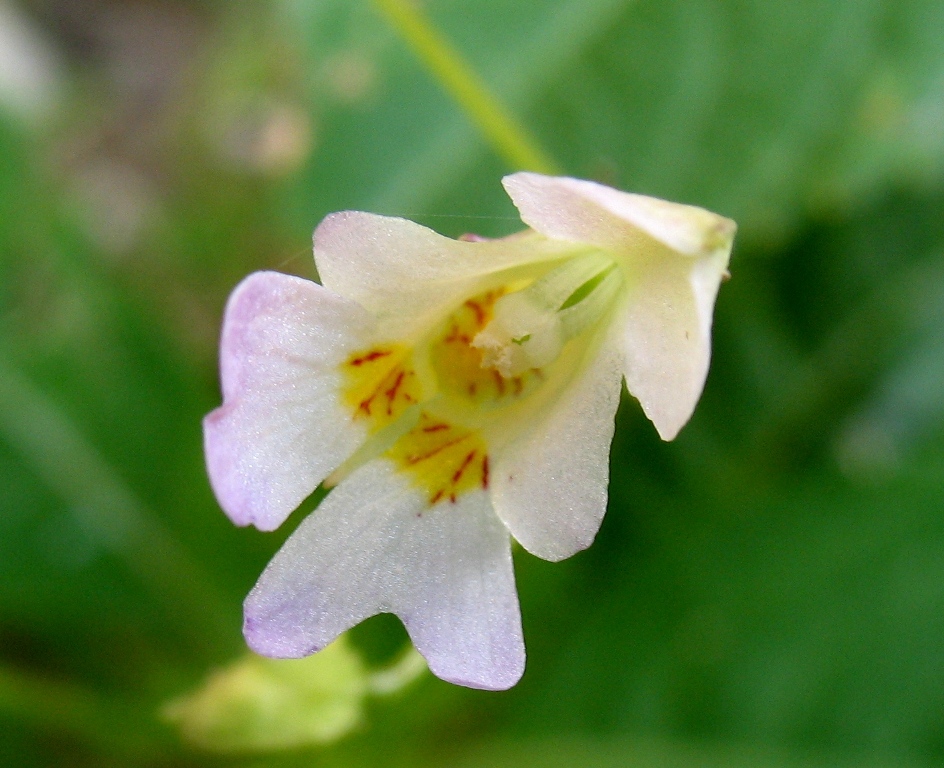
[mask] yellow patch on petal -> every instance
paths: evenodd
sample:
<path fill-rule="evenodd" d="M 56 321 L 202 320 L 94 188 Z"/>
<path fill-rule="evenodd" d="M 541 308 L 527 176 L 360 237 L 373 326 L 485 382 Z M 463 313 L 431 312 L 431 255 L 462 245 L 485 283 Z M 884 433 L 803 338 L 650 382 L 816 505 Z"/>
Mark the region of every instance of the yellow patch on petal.
<path fill-rule="evenodd" d="M 342 366 L 346 382 L 343 391 L 344 401 L 352 410 L 354 420 L 367 420 L 375 432 L 396 420 L 409 407 L 420 401 L 422 389 L 413 365 L 410 349 L 402 345 L 388 344 L 353 353 Z"/>
<path fill-rule="evenodd" d="M 505 379 L 495 367 L 482 367 L 483 354 L 481 350 L 472 346 L 472 341 L 492 320 L 496 301 L 504 294 L 505 290 L 496 290 L 469 299 L 448 318 L 440 334 L 430 346 L 430 359 L 442 390 L 477 405 L 505 405 L 531 389 L 543 379 L 543 374 L 538 368 Z"/>
<path fill-rule="evenodd" d="M 447 500 L 454 503 L 461 494 L 477 489 L 487 489 L 489 484 L 489 460 L 487 446 L 480 431 L 459 427 L 424 412 L 416 426 L 400 438 L 387 453 L 401 471 L 405 472 L 417 486 L 427 492 L 430 505 Z"/>

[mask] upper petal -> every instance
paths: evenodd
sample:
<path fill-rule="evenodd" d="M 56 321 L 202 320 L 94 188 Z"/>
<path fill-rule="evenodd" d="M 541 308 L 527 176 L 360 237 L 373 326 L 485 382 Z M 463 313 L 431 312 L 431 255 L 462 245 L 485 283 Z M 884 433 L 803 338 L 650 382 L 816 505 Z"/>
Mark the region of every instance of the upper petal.
<path fill-rule="evenodd" d="M 269 272 L 250 274 L 234 291 L 227 304 L 221 342 L 221 375 L 224 403 L 204 419 L 205 452 L 211 484 L 223 509 L 239 525 L 253 524 L 263 530 L 274 530 L 363 440 L 364 426 L 355 424 L 339 400 L 341 363 L 369 336 L 373 321 L 362 308 L 305 279 Z"/>
<path fill-rule="evenodd" d="M 719 250 L 729 251 L 736 226 L 733 221 L 700 208 L 617 190 L 595 182 L 563 177 L 551 177 L 529 172 L 521 172 L 504 177 L 503 185 L 519 211 L 523 221 L 535 230 L 550 238 L 589 244 L 624 254 L 647 248 L 646 239 L 654 240 L 681 254 L 692 257 L 707 256 Z"/>
<path fill-rule="evenodd" d="M 622 381 L 621 351 L 615 339 L 610 339 L 549 408 L 531 422 L 523 435 L 502 449 L 496 460 L 491 484 L 493 501 L 497 513 L 516 539 L 530 552 L 546 560 L 559 561 L 592 544 L 606 510 L 610 447 Z"/>
<path fill-rule="evenodd" d="M 626 383 L 664 439 L 672 439 L 689 419 L 703 387 L 709 364 L 711 319 L 716 294 L 730 254 L 736 225 L 730 220 L 700 208 L 618 191 L 593 182 L 518 172 L 502 181 L 527 224 L 548 237 L 590 244 L 620 255 L 628 286 L 623 337 Z"/>
<path fill-rule="evenodd" d="M 719 253 L 712 257 L 695 261 L 668 258 L 641 264 L 626 302 L 625 314 L 621 322 L 627 388 L 639 401 L 644 411 L 664 440 L 672 440 L 690 417 L 701 394 L 709 368 L 712 314 L 717 291 L 727 263 L 727 253 Z"/>
<path fill-rule="evenodd" d="M 349 627 L 378 612 L 393 612 L 401 618 L 413 641 L 436 675 L 450 682 L 484 689 L 505 689 L 516 683 L 524 669 L 524 649 L 508 534 L 494 514 L 483 491 L 464 494 L 453 504 L 444 502 L 430 509 L 423 494 L 385 458 L 366 464 L 341 483 L 284 544 L 246 600 L 244 633 L 251 648 L 260 654 L 277 657 L 300 657 L 321 649 Z"/>
<path fill-rule="evenodd" d="M 453 240 L 408 220 L 349 211 L 328 215 L 316 229 L 313 238 L 316 263 L 324 285 L 338 294 L 357 301 L 401 335 L 408 335 L 415 328 L 423 328 L 476 291 L 476 284 L 489 275 L 523 264 L 555 258 L 572 250 L 572 245 L 551 242 L 534 234 L 514 236 L 499 240 L 470 242 Z"/>

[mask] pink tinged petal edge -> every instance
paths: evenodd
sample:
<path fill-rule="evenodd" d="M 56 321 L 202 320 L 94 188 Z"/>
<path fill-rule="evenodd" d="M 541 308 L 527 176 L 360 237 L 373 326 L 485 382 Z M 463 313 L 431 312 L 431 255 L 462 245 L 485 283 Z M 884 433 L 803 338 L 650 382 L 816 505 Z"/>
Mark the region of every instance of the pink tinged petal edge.
<path fill-rule="evenodd" d="M 728 252 L 737 226 L 733 221 L 701 208 L 620 191 L 595 182 L 564 177 L 551 177 L 529 172 L 521 172 L 504 177 L 503 185 L 519 211 L 524 222 L 547 237 L 592 245 L 622 253 L 629 253 L 646 244 L 640 240 L 650 238 L 685 256 L 704 257 L 720 250 Z"/>
<path fill-rule="evenodd" d="M 377 613 L 388 612 L 399 615 L 418 651 L 426 658 L 432 672 L 448 682 L 475 688 L 502 690 L 513 686 L 523 674 L 525 655 L 508 533 L 494 514 L 484 491 L 462 495 L 454 505 L 446 502 L 429 509 L 424 496 L 382 458 L 360 468 L 338 486 L 301 525 L 272 560 L 245 601 L 244 634 L 249 645 L 256 653 L 277 658 L 298 658 L 322 649 L 348 628 Z"/>
<path fill-rule="evenodd" d="M 614 338 L 604 344 L 595 357 L 528 432 L 503 449 L 496 459 L 491 484 L 493 501 L 497 513 L 515 538 L 531 553 L 546 560 L 560 561 L 589 546 L 597 533 L 607 506 L 610 447 L 614 430 L 614 420 L 622 386 L 622 354 Z"/>
<path fill-rule="evenodd" d="M 664 440 L 672 440 L 691 417 L 704 386 L 709 367 L 713 305 L 727 261 L 727 253 L 720 253 L 711 258 L 691 262 L 667 260 L 649 265 L 638 275 L 621 322 L 627 388 L 639 401 L 644 411 Z"/>
<path fill-rule="evenodd" d="M 205 454 L 211 484 L 221 506 L 235 523 L 273 531 L 363 440 L 363 428 L 355 424 L 339 402 L 340 365 L 368 336 L 373 321 L 363 309 L 308 280 L 272 272 L 261 272 L 248 276 L 233 292 L 226 307 L 221 342 L 221 375 L 224 404 L 204 419 Z"/>
<path fill-rule="evenodd" d="M 571 244 L 550 242 L 546 238 L 517 236 L 495 240 L 474 242 L 453 240 L 409 220 L 347 210 L 327 216 L 316 229 L 313 237 L 315 258 L 324 286 L 354 300 L 379 317 L 403 325 L 399 332 L 407 333 L 441 317 L 442 313 L 477 291 L 476 285 L 490 274 L 522 264 L 554 258 L 573 250 Z"/>

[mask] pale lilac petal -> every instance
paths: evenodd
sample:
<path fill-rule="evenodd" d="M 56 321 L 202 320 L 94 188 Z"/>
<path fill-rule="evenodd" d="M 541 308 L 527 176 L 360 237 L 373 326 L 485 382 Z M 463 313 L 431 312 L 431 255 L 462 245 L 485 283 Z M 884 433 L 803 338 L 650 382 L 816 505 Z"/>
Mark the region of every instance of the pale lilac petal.
<path fill-rule="evenodd" d="M 592 245 L 629 256 L 651 249 L 650 239 L 680 254 L 692 257 L 708 256 L 719 250 L 729 251 L 736 226 L 733 221 L 700 208 L 620 191 L 594 182 L 564 177 L 551 177 L 528 172 L 520 172 L 502 179 L 506 190 L 520 212 L 523 221 L 535 230 L 551 238 Z"/>
<path fill-rule="evenodd" d="M 233 292 L 226 309 L 221 342 L 221 374 L 224 404 L 204 419 L 205 452 L 211 484 L 224 511 L 239 525 L 253 524 L 261 530 L 273 530 L 364 440 L 363 426 L 355 424 L 339 400 L 341 365 L 351 351 L 366 343 L 373 321 L 362 308 L 305 279 L 269 272 L 251 274 Z"/>
<path fill-rule="evenodd" d="M 497 513 L 515 538 L 531 553 L 550 561 L 562 560 L 592 544 L 606 510 L 610 445 L 614 429 L 614 419 L 622 386 L 622 354 L 616 343 L 611 340 L 600 349 L 593 360 L 575 378 L 552 405 L 531 423 L 524 434 L 505 447 L 496 459 L 491 484 L 493 502 Z"/>
<path fill-rule="evenodd" d="M 444 502 L 429 509 L 425 494 L 417 489 L 384 458 L 363 466 L 342 482 L 302 524 L 273 559 L 246 600 L 244 633 L 251 648 L 264 656 L 296 658 L 322 649 L 345 630 L 374 614 L 386 611 L 400 616 L 415 645 L 436 675 L 450 682 L 483 689 L 505 689 L 516 683 L 524 669 L 524 650 L 508 534 L 492 511 L 486 493 L 479 491 L 460 496 L 455 504 Z"/>
<path fill-rule="evenodd" d="M 678 259 L 649 264 L 636 275 L 621 324 L 627 388 L 639 401 L 644 411 L 664 440 L 672 440 L 689 419 L 701 394 L 709 368 L 712 314 L 715 298 L 728 259 L 726 253 L 693 262 Z"/>
<path fill-rule="evenodd" d="M 573 250 L 572 245 L 552 242 L 532 234 L 495 240 L 474 242 L 453 240 L 408 220 L 358 212 L 343 212 L 328 215 L 314 232 L 315 259 L 323 284 L 334 292 L 354 300 L 376 315 L 384 326 L 401 335 L 408 335 L 416 329 L 425 329 L 467 298 L 488 286 L 490 276 L 516 266 L 558 257 Z"/>

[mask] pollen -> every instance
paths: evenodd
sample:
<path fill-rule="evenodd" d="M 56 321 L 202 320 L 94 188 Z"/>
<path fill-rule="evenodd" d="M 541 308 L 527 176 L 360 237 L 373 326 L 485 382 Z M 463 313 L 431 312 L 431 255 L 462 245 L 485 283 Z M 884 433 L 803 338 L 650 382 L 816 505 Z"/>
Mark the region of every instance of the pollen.
<path fill-rule="evenodd" d="M 423 411 L 416 426 L 398 440 L 387 453 L 401 471 L 407 474 L 415 485 L 425 492 L 431 506 L 441 502 L 455 503 L 462 494 L 478 489 L 487 489 L 489 482 L 489 460 L 486 443 L 479 430 L 465 429 Z"/>
<path fill-rule="evenodd" d="M 345 404 L 351 408 L 353 420 L 367 421 L 372 430 L 378 430 L 397 420 L 407 408 L 420 401 L 422 393 L 409 348 L 402 345 L 390 344 L 355 352 L 341 365 L 345 383 L 343 390 Z"/>
<path fill-rule="evenodd" d="M 495 303 L 507 291 L 493 290 L 467 300 L 449 316 L 431 347 L 431 361 L 442 390 L 462 400 L 478 406 L 492 406 L 509 404 L 530 390 L 540 379 L 540 370 L 527 371 L 507 379 L 495 367 L 483 365 L 483 352 L 472 346 L 472 341 L 493 320 Z"/>

